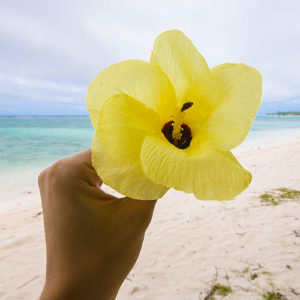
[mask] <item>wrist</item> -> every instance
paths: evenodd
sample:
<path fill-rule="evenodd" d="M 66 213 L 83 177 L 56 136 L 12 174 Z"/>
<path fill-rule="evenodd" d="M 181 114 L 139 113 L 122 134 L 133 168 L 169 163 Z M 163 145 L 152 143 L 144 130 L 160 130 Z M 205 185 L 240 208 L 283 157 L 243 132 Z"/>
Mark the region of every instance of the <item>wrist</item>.
<path fill-rule="evenodd" d="M 113 281 L 109 282 L 100 278 L 95 274 L 90 274 L 79 278 L 68 278 L 70 279 L 55 278 L 48 276 L 48 277 L 39 300 L 60 300 L 65 299 L 80 300 L 84 299 L 88 300 L 90 299 L 111 300 L 115 299 L 119 288 L 113 286 Z"/>

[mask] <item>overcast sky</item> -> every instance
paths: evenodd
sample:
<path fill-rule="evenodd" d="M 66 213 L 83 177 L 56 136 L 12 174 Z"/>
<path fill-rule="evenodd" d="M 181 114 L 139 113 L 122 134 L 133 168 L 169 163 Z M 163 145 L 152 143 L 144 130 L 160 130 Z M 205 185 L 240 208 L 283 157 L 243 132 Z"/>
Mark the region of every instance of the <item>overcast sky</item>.
<path fill-rule="evenodd" d="M 194 43 L 208 63 L 210 67 L 227 62 L 243 62 L 256 68 L 263 74 L 263 104 L 261 112 L 284 110 L 300 110 L 300 1 L 253 0 L 249 1 L 209 0 L 205 1 L 161 0 L 138 1 L 128 0 L 119 1 L 63 0 L 0 0 L 0 115 L 19 114 L 86 114 L 85 97 L 88 84 L 99 71 L 113 63 L 132 58 L 149 60 L 154 40 L 159 33 L 169 29 L 178 29 L 184 32 Z"/>

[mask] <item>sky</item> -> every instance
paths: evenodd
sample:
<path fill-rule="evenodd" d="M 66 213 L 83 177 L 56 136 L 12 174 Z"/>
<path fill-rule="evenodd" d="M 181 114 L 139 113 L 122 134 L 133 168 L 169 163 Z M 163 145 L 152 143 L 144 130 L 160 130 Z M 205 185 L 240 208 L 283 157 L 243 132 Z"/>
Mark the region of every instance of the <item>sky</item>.
<path fill-rule="evenodd" d="M 139 1 L 127 0 L 120 1 L 64 0 L 0 0 L 0 115 L 86 115 L 85 98 L 88 85 L 101 70 L 114 63 L 131 58 L 149 60 L 153 44 L 157 35 L 166 30 L 177 29 L 182 31 L 191 39 L 210 67 L 227 62 L 243 62 L 258 69 L 263 75 L 263 87 L 262 106 L 259 113 L 283 111 L 300 111 L 300 1 L 252 0 L 197 0 L 164 0 Z"/>

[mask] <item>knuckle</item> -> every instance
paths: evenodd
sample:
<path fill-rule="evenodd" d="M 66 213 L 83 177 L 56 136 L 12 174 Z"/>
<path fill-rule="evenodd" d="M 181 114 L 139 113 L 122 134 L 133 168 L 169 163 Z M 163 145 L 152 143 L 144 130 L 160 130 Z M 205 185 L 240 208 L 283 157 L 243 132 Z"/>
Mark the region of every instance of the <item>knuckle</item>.
<path fill-rule="evenodd" d="M 42 171 L 41 172 L 38 177 L 38 183 L 39 187 L 42 187 L 45 183 L 46 178 L 47 176 L 48 168 L 47 168 Z"/>
<path fill-rule="evenodd" d="M 66 159 L 64 158 L 59 160 L 54 163 L 53 164 L 50 168 L 51 173 L 56 174 L 54 173 L 58 173 L 62 171 L 66 168 Z"/>
<path fill-rule="evenodd" d="M 65 176 L 68 176 L 69 166 L 68 159 L 60 159 L 52 165 L 49 169 L 49 176 L 52 180 L 53 179 L 61 180 L 67 177 Z"/>
<path fill-rule="evenodd" d="M 69 169 L 67 159 L 61 159 L 53 164 L 49 167 L 45 169 L 39 174 L 38 179 L 38 183 L 40 187 L 44 185 L 46 182 L 47 181 L 51 180 L 56 179 L 60 180 L 61 178 L 65 178 L 67 170 Z"/>

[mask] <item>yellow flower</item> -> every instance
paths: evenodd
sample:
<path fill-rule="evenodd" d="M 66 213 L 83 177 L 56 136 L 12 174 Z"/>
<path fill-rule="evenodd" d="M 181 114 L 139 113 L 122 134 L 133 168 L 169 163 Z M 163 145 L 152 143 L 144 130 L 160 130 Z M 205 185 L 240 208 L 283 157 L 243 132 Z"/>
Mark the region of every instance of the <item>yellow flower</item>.
<path fill-rule="evenodd" d="M 137 199 L 148 200 L 160 198 L 171 188 L 194 194 L 200 200 L 230 200 L 243 191 L 251 182 L 251 174 L 242 167 L 230 151 L 244 140 L 250 128 L 260 104 L 262 89 L 261 75 L 256 69 L 243 64 L 225 64 L 209 69 L 208 65 L 189 39 L 181 31 L 173 30 L 162 33 L 156 40 L 150 60 L 150 63 L 138 60 L 129 60 L 112 65 L 98 74 L 89 86 L 86 102 L 95 132 L 92 147 L 92 163 L 103 182 L 126 196 Z"/>

